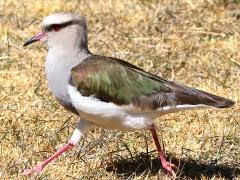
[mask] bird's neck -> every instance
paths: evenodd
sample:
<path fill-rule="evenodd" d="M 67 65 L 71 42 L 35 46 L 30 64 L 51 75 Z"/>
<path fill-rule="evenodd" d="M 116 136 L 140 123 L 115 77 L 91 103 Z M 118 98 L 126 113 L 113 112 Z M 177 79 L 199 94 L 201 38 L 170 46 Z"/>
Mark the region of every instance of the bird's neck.
<path fill-rule="evenodd" d="M 53 93 L 58 100 L 64 101 L 69 104 L 70 100 L 67 90 L 67 87 L 69 80 L 71 76 L 70 72 L 73 67 L 79 64 L 87 57 L 92 54 L 83 52 L 78 52 L 77 50 L 73 51 L 68 51 L 68 49 L 61 49 L 60 51 L 56 49 L 49 49 L 45 63 L 45 70 L 49 88 Z"/>

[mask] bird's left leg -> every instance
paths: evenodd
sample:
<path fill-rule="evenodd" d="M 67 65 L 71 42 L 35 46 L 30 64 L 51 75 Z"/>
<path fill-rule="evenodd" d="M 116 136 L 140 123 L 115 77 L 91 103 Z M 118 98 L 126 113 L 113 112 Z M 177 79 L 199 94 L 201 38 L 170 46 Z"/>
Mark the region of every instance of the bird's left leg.
<path fill-rule="evenodd" d="M 57 151 L 52 155 L 48 158 L 42 162 L 33 167 L 34 168 L 24 170 L 23 175 L 28 175 L 34 172 L 38 173 L 41 172 L 44 167 L 49 163 L 55 159 L 63 153 L 67 151 L 76 145 L 77 145 L 84 133 L 90 128 L 92 124 L 89 122 L 81 119 L 78 124 L 72 135 L 70 139 L 62 148 Z"/>
<path fill-rule="evenodd" d="M 161 148 L 158 138 L 154 124 L 150 129 L 152 134 L 153 139 L 155 143 L 159 156 L 163 169 L 170 175 L 173 175 L 171 176 L 176 177 L 176 173 L 175 172 L 177 169 L 177 167 L 173 164 L 167 161 L 166 158 L 165 154 Z"/>

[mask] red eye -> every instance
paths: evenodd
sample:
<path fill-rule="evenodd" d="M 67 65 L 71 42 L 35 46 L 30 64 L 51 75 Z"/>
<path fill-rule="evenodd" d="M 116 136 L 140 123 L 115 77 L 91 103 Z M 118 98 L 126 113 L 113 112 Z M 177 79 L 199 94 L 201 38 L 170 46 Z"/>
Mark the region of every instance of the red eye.
<path fill-rule="evenodd" d="M 60 31 L 61 27 L 61 25 L 55 24 L 51 26 L 51 30 L 55 31 L 57 31 L 55 32 Z"/>

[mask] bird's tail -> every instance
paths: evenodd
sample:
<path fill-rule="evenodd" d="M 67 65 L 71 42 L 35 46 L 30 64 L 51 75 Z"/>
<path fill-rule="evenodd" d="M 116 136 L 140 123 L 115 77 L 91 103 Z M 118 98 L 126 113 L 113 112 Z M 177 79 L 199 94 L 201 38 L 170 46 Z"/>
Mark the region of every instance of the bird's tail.
<path fill-rule="evenodd" d="M 169 87 L 174 90 L 175 94 L 175 97 L 178 103 L 176 104 L 180 104 L 182 105 L 186 104 L 193 105 L 200 105 L 200 104 L 214 107 L 219 108 L 227 108 L 232 106 L 236 103 L 235 102 L 229 99 L 215 95 L 209 93 L 193 88 L 192 88 L 178 84 L 172 82 L 168 82 L 167 85 Z"/>

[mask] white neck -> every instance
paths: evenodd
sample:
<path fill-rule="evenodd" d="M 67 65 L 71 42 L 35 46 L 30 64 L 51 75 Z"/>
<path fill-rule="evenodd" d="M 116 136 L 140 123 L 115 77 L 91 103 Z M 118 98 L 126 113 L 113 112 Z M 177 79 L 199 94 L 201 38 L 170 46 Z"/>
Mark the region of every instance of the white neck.
<path fill-rule="evenodd" d="M 80 52 L 80 53 L 75 49 L 68 49 L 60 48 L 60 46 L 56 46 L 58 47 L 51 48 L 49 49 L 45 63 L 45 70 L 49 88 L 53 93 L 56 97 L 58 99 L 64 101 L 70 101 L 69 96 L 67 91 L 67 87 L 70 77 L 71 69 L 75 66 L 81 63 L 84 59 L 90 55 L 92 55 L 90 53 Z"/>

